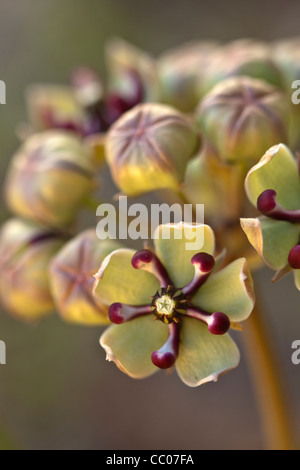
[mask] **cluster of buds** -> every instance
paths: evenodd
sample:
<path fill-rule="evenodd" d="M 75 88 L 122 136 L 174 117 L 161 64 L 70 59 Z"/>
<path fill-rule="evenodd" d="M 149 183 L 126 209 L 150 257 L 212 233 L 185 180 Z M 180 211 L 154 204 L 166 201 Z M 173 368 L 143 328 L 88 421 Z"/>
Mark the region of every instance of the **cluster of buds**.
<path fill-rule="evenodd" d="M 152 60 L 148 55 L 122 40 L 115 39 L 108 42 L 105 49 L 108 83 L 106 83 L 97 70 L 86 66 L 79 67 L 72 72 L 69 84 L 64 86 L 58 85 L 44 85 L 38 84 L 28 87 L 26 95 L 29 119 L 33 131 L 38 131 L 50 129 L 57 129 L 70 130 L 82 136 L 87 136 L 106 132 L 113 122 L 119 118 L 122 114 L 143 101 L 156 101 L 158 94 L 151 91 L 155 89 L 156 77 L 156 69 L 152 65 Z"/>
<path fill-rule="evenodd" d="M 67 85 L 33 85 L 26 91 L 29 124 L 23 128 L 23 142 L 10 162 L 4 186 L 5 201 L 15 218 L 4 224 L 0 238 L 0 264 L 5 275 L 0 284 L 0 296 L 6 309 L 23 320 L 35 320 L 55 309 L 64 321 L 86 325 L 103 325 L 114 323 L 101 335 L 101 345 L 121 369 L 133 377 L 145 377 L 158 370 L 175 366 L 184 383 L 193 386 L 215 379 L 223 372 L 237 365 L 239 357 L 238 349 L 228 334 L 229 327 L 237 328 L 250 314 L 254 303 L 252 280 L 247 263 L 250 245 L 255 246 L 258 256 L 281 274 L 294 268 L 296 281 L 300 289 L 300 190 L 297 163 L 288 148 L 294 151 L 299 113 L 291 104 L 289 80 L 299 78 L 297 41 L 266 44 L 251 40 L 241 40 L 222 45 L 214 41 L 196 41 L 165 52 L 156 58 L 116 37 L 105 45 L 106 80 L 90 67 L 80 67 L 73 72 Z M 81 227 L 79 213 L 98 186 L 100 163 L 107 165 L 117 192 L 133 197 L 155 191 L 169 200 L 205 205 L 206 226 L 164 225 L 159 227 L 154 247 L 135 252 L 112 240 L 99 240 L 93 228 Z M 184 247 L 186 231 L 202 230 L 205 235 L 204 245 L 193 253 Z M 172 241 L 161 237 L 166 227 L 174 235 Z M 218 255 L 224 245 L 228 254 Z M 249 240 L 249 244 L 240 226 L 240 220 Z"/>

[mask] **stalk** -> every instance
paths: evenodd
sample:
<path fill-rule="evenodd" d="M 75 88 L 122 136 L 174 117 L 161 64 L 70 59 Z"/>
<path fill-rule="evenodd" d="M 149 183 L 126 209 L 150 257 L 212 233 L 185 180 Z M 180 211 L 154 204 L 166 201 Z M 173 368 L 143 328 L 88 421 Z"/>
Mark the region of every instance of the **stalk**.
<path fill-rule="evenodd" d="M 285 387 L 283 385 L 284 381 L 278 366 L 279 362 L 276 359 L 276 352 L 271 341 L 269 329 L 266 326 L 258 301 L 250 317 L 247 321 L 243 334 L 244 344 L 249 368 L 252 378 L 260 413 L 262 428 L 265 438 L 265 443 L 268 450 L 293 450 L 295 446 L 293 430 Z"/>

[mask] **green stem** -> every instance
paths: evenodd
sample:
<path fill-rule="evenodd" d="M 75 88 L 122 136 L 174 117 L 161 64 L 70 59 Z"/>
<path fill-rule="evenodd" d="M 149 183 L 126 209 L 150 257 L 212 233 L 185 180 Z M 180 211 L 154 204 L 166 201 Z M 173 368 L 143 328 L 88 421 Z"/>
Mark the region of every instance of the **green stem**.
<path fill-rule="evenodd" d="M 287 404 L 286 391 L 283 386 L 283 381 L 278 366 L 279 362 L 276 359 L 276 352 L 273 348 L 269 333 L 269 329 L 267 329 L 261 312 L 258 303 L 248 320 L 247 320 L 243 336 L 245 345 L 246 353 L 260 410 L 261 419 L 266 442 L 266 447 L 270 450 L 293 450 L 295 445 L 289 411 Z"/>

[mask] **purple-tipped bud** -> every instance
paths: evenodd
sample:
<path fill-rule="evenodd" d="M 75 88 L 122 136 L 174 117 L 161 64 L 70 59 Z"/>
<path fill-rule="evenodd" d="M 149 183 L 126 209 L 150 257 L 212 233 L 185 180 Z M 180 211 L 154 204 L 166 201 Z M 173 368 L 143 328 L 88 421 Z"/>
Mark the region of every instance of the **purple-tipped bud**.
<path fill-rule="evenodd" d="M 300 210 L 293 210 L 287 209 L 280 205 L 276 200 L 276 191 L 270 189 L 267 190 L 263 191 L 260 195 L 257 200 L 257 207 L 260 212 L 265 215 L 273 219 L 278 220 L 282 220 L 287 221 L 291 223 L 300 223 Z"/>
<path fill-rule="evenodd" d="M 300 269 L 300 245 L 298 244 L 292 248 L 289 254 L 288 258 L 288 262 L 290 266 L 294 269 Z"/>
<path fill-rule="evenodd" d="M 76 68 L 71 74 L 71 79 L 70 77 L 71 84 L 74 88 L 78 89 L 83 87 L 91 83 L 92 82 L 99 82 L 100 80 L 98 73 L 93 69 L 87 66 L 83 66 Z"/>
<path fill-rule="evenodd" d="M 217 335 L 222 335 L 226 333 L 229 330 L 230 326 L 230 321 L 227 315 L 221 312 L 214 312 L 208 319 L 208 329 L 212 334 Z"/>
<path fill-rule="evenodd" d="M 151 357 L 152 363 L 156 366 L 161 369 L 167 369 L 173 366 L 176 360 L 176 356 L 170 352 L 164 352 L 156 351 L 152 353 Z"/>
<path fill-rule="evenodd" d="M 167 369 L 174 365 L 178 354 L 179 342 L 179 327 L 174 323 L 169 324 L 169 335 L 168 339 L 164 345 L 158 350 L 152 353 L 151 358 L 153 364 L 158 367 L 162 369 Z"/>
<path fill-rule="evenodd" d="M 203 273 L 209 273 L 214 268 L 215 262 L 214 258 L 212 255 L 202 252 L 204 253 L 198 253 L 193 256 L 191 260 L 191 263 L 199 270 Z"/>
<path fill-rule="evenodd" d="M 137 317 L 151 313 L 151 305 L 139 306 L 132 306 L 120 303 L 114 303 L 110 305 L 108 315 L 111 322 L 117 324 L 121 324 L 125 322 L 133 319 Z"/>
<path fill-rule="evenodd" d="M 221 312 L 215 312 L 211 314 L 197 307 L 193 306 L 188 308 L 186 314 L 190 317 L 195 318 L 207 324 L 209 332 L 215 335 L 223 335 L 229 330 L 230 326 L 230 320 L 227 315 Z"/>
<path fill-rule="evenodd" d="M 205 252 L 201 252 L 196 254 L 192 257 L 191 262 L 195 269 L 195 273 L 193 278 L 190 283 L 183 288 L 182 291 L 184 295 L 190 295 L 196 291 L 207 279 L 213 269 L 215 265 L 215 261 L 213 256 Z"/>
<path fill-rule="evenodd" d="M 144 267 L 144 266 L 153 262 L 156 257 L 150 250 L 144 249 L 146 250 L 141 250 L 136 253 L 135 254 L 132 258 L 131 262 L 133 267 L 136 269 L 140 269 Z"/>
<path fill-rule="evenodd" d="M 273 189 L 270 189 L 263 191 L 260 195 L 257 200 L 257 207 L 260 212 L 265 213 L 271 212 L 271 211 L 275 209 L 276 205 L 276 191 L 272 190 Z"/>
<path fill-rule="evenodd" d="M 109 318 L 111 321 L 112 322 L 116 324 L 120 324 L 124 322 L 124 317 L 122 314 L 122 304 L 120 303 L 113 303 L 109 308 Z"/>
<path fill-rule="evenodd" d="M 82 66 L 74 70 L 71 76 L 71 84 L 75 92 L 76 97 L 78 101 L 82 106 L 86 108 L 91 106 L 101 101 L 104 92 L 103 87 L 101 80 L 97 72 L 91 68 Z"/>
<path fill-rule="evenodd" d="M 110 125 L 115 122 L 118 118 L 132 107 L 130 103 L 123 97 L 122 96 L 115 93 L 112 93 L 107 96 L 106 101 L 106 111 L 105 118 L 108 124 L 109 125 Z"/>
<path fill-rule="evenodd" d="M 145 249 L 139 251 L 134 254 L 131 261 L 132 265 L 135 269 L 141 269 L 150 272 L 156 277 L 159 282 L 161 287 L 167 288 L 168 286 L 172 284 L 170 279 L 166 270 L 157 256 L 149 250 Z"/>

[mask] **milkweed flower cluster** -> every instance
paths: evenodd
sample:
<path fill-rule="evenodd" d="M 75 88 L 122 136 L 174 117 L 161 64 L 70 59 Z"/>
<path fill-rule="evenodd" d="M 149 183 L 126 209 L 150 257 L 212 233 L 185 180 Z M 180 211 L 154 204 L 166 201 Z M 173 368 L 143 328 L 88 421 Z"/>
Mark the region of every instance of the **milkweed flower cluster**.
<path fill-rule="evenodd" d="M 20 145 L 10 161 L 4 184 L 4 197 L 12 218 L 3 224 L 0 235 L 0 264 L 3 275 L 0 282 L 0 298 L 7 312 L 24 321 L 36 321 L 55 310 L 65 322 L 106 327 L 99 341 L 110 359 L 131 377 L 145 377 L 160 369 L 176 368 L 179 376 L 187 385 L 196 386 L 216 378 L 239 363 L 239 350 L 228 332 L 250 316 L 254 303 L 254 291 L 249 268 L 260 266 L 264 261 L 281 275 L 293 269 L 299 287 L 300 194 L 297 162 L 291 153 L 297 151 L 299 112 L 291 105 L 289 81 L 300 78 L 296 51 L 300 40 L 278 41 L 268 44 L 252 40 L 242 40 L 221 44 L 216 41 L 195 41 L 164 52 L 156 58 L 119 38 L 114 38 L 105 45 L 105 79 L 94 68 L 83 66 L 71 71 L 68 84 L 32 84 L 26 92 L 28 122 L 19 127 Z M 118 194 L 134 197 L 157 195 L 165 201 L 204 205 L 206 219 L 203 225 L 162 223 L 156 231 L 157 238 L 143 250 L 135 251 L 116 240 L 99 240 L 96 235 L 96 227 L 86 227 L 81 212 L 94 204 L 105 164 Z M 204 245 L 194 252 L 185 249 L 183 232 L 202 230 L 205 235 Z M 167 230 L 171 232 L 168 240 L 161 236 Z M 255 257 L 251 245 L 256 248 Z"/>

